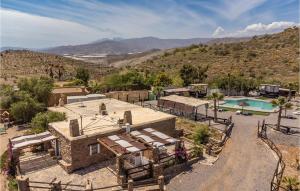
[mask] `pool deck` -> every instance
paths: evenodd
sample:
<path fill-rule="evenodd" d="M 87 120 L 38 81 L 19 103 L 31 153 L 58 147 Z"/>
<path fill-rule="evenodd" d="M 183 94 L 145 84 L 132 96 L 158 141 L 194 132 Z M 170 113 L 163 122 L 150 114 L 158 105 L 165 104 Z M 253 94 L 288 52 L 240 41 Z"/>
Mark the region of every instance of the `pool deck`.
<path fill-rule="evenodd" d="M 225 105 L 223 104 L 227 104 L 223 101 L 221 101 L 219 106 L 223 108 L 239 109 L 239 110 L 243 109 L 245 110 L 256 111 L 260 112 L 271 113 L 278 112 L 278 107 L 273 108 L 275 109 L 270 110 L 260 109 L 256 107 L 246 106 L 242 107 L 237 105 L 233 106 Z M 264 102 L 270 103 L 270 101 L 266 100 L 256 99 L 258 98 L 241 97 L 231 97 L 223 99 L 226 101 L 227 100 L 241 100 L 245 99 Z"/>

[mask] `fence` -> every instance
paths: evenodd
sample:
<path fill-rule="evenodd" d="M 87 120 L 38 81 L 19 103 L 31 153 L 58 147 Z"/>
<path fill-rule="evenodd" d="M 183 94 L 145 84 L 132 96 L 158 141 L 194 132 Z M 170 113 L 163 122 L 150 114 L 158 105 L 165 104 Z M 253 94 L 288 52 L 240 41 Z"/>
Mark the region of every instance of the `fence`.
<path fill-rule="evenodd" d="M 257 133 L 258 137 L 262 139 L 276 154 L 278 158 L 278 163 L 277 161 L 276 169 L 273 175 L 273 178 L 272 178 L 270 190 L 273 191 L 278 191 L 280 189 L 287 190 L 280 186 L 280 185 L 285 167 L 285 164 L 282 158 L 282 154 L 278 148 L 276 146 L 267 136 L 267 127 L 271 125 L 267 124 L 266 124 L 264 120 L 260 126 L 260 122 L 258 122 L 258 126 L 257 129 L 258 129 Z"/>
<path fill-rule="evenodd" d="M 36 190 L 42 190 L 61 191 L 65 190 L 72 191 L 85 191 L 104 190 L 111 189 L 118 190 L 116 189 L 122 190 L 122 188 L 120 184 L 106 186 L 102 187 L 94 187 L 93 189 L 92 182 L 88 180 L 85 184 L 73 184 L 69 182 L 70 183 L 61 183 L 61 181 L 54 179 L 50 182 L 36 181 L 29 180 L 29 178 L 25 178 L 21 176 L 18 176 L 17 178 L 18 190 L 21 191 L 29 191 L 33 189 Z M 122 186 L 127 186 L 127 184 L 126 184 Z"/>
<path fill-rule="evenodd" d="M 138 180 L 142 179 L 146 177 L 148 178 L 152 176 L 152 171 L 151 164 L 144 164 L 146 165 L 142 165 L 131 168 L 125 169 L 125 174 L 127 178 L 130 178 L 134 180 Z"/>
<path fill-rule="evenodd" d="M 157 111 L 160 111 L 171 114 L 181 117 L 187 118 L 196 121 L 213 120 L 214 120 L 214 117 L 212 116 L 202 114 L 198 113 L 193 113 L 181 112 L 171 107 L 167 107 L 159 106 L 155 104 L 147 103 L 142 102 L 141 105 L 142 107 L 146 107 Z M 217 117 L 217 121 L 215 122 L 223 124 L 228 125 L 230 124 L 232 120 L 232 116 L 231 116 L 227 119 L 228 118 L 223 118 Z"/>
<path fill-rule="evenodd" d="M 173 155 L 168 155 L 160 158 L 159 161 L 159 163 L 164 167 L 162 168 L 166 168 L 171 166 L 175 164 L 176 162 L 176 158 L 175 154 L 171 154 Z"/>

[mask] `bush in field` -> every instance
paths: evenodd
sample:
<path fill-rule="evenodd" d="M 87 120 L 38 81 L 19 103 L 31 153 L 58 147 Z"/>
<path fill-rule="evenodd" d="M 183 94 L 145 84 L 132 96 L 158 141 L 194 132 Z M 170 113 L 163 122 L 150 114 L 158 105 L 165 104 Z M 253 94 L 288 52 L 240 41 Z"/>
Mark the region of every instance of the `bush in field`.
<path fill-rule="evenodd" d="M 198 127 L 195 132 L 193 136 L 193 139 L 195 143 L 196 144 L 198 145 L 207 143 L 209 139 L 210 134 L 209 129 L 207 126 L 201 126 L 203 127 Z"/>
<path fill-rule="evenodd" d="M 65 113 L 58 112 L 54 112 L 48 111 L 49 112 L 40 113 L 36 114 L 34 118 L 31 121 L 31 127 L 32 127 L 29 132 L 30 133 L 40 133 L 46 131 L 48 127 L 48 123 L 60 121 L 62 121 L 66 119 Z"/>

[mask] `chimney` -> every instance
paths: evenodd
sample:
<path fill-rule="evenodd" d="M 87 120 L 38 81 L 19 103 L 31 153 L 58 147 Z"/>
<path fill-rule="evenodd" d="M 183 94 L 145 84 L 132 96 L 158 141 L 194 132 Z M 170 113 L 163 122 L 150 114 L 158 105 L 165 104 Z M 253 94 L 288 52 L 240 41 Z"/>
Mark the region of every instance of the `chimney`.
<path fill-rule="evenodd" d="M 129 111 L 125 111 L 124 114 L 124 120 L 123 122 L 124 124 L 129 123 L 127 124 L 132 125 L 132 114 L 130 110 Z"/>
<path fill-rule="evenodd" d="M 80 135 L 79 126 L 78 119 L 71 119 L 69 123 L 69 127 L 70 135 L 71 137 L 75 137 Z"/>
<path fill-rule="evenodd" d="M 101 103 L 100 107 L 99 105 L 99 113 L 102 115 L 108 115 L 106 108 L 106 105 L 104 103 Z"/>

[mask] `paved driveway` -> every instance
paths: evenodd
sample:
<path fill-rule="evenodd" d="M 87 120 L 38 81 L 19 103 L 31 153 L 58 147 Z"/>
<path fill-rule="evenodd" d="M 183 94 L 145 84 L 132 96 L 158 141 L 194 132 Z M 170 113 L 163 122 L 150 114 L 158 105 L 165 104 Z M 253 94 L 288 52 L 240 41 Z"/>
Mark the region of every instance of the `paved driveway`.
<path fill-rule="evenodd" d="M 265 116 L 238 116 L 231 112 L 225 112 L 218 114 L 222 117 L 226 117 L 232 114 L 235 125 L 231 137 L 226 144 L 222 152 L 218 161 L 212 166 L 205 166 L 198 163 L 194 165 L 191 171 L 173 178 L 167 186 L 169 190 L 207 190 L 212 191 L 214 190 L 219 191 L 226 190 L 235 191 L 233 190 L 253 191 L 270 190 L 270 182 L 276 166 L 276 159 L 274 155 L 264 143 L 257 138 L 257 121 L 266 118 Z"/>

